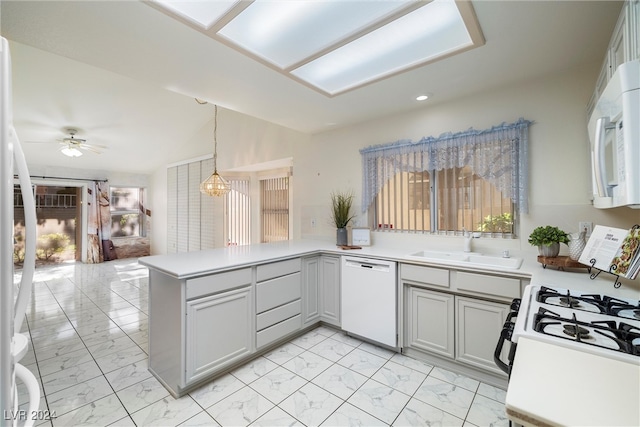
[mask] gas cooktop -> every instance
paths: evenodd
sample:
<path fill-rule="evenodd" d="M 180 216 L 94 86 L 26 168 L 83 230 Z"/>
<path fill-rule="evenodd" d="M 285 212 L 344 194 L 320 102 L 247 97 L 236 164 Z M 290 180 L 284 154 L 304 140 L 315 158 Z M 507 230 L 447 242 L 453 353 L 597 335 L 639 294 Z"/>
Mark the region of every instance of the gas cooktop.
<path fill-rule="evenodd" d="M 623 361 L 640 364 L 640 301 L 636 300 L 612 297 L 600 294 L 584 293 L 552 286 L 530 285 L 525 288 L 513 332 L 512 341 L 517 342 L 518 337 L 523 336 Z"/>

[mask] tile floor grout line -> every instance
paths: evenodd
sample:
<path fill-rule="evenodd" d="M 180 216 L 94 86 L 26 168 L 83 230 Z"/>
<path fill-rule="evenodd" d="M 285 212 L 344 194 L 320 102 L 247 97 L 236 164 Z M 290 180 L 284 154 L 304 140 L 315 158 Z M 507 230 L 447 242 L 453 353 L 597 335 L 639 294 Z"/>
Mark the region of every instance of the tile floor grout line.
<path fill-rule="evenodd" d="M 252 380 L 245 384 L 242 380 L 232 374 L 233 377 L 242 384 L 242 388 L 246 387 L 250 389 L 258 395 L 263 397 L 273 405 L 272 408 L 267 411 L 255 420 L 251 422 L 255 422 L 276 407 L 298 422 L 301 422 L 293 415 L 292 415 L 279 405 L 292 397 L 301 389 L 310 383 L 332 396 L 338 399 L 340 403 L 337 408 L 329 413 L 319 424 L 326 421 L 328 419 L 347 403 L 353 405 L 347 401 L 370 380 L 373 380 L 373 383 L 383 386 L 409 397 L 409 399 L 399 411 L 391 423 L 396 422 L 402 413 L 413 399 L 426 405 L 434 408 L 441 412 L 459 419 L 457 416 L 421 400 L 415 397 L 416 393 L 420 390 L 427 378 L 431 377 L 440 381 L 451 385 L 456 388 L 464 389 L 473 394 L 470 405 L 466 409 L 465 416 L 462 422 L 469 422 L 465 420 L 469 415 L 474 403 L 477 399 L 482 381 L 477 381 L 474 392 L 467 388 L 433 376 L 434 370 L 437 366 L 433 365 L 428 365 L 432 367 L 427 374 L 416 370 L 409 366 L 404 365 L 397 360 L 392 360 L 395 355 L 381 355 L 384 353 L 376 353 L 374 347 L 368 347 L 376 345 L 362 340 L 355 346 L 351 343 L 343 342 L 337 339 L 337 334 L 341 331 L 329 327 L 330 331 L 334 332 L 330 335 L 326 335 L 327 331 L 317 332 L 322 338 L 317 342 L 307 348 L 296 345 L 301 351 L 297 355 L 285 360 L 281 363 L 275 362 L 265 357 L 269 361 L 274 363 L 274 368 Z M 75 275 L 70 278 L 65 275 L 57 280 L 55 284 L 50 281 L 43 281 L 51 296 L 56 302 L 58 307 L 61 309 L 64 316 L 71 325 L 71 327 L 78 336 L 84 347 L 91 355 L 91 359 L 98 367 L 102 375 L 109 384 L 110 388 L 116 396 L 120 404 L 125 410 L 126 415 L 121 418 L 130 420 L 134 424 L 136 424 L 128 409 L 123 404 L 113 385 L 109 382 L 103 369 L 97 362 L 94 354 L 90 351 L 86 341 L 87 336 L 83 337 L 78 333 L 78 329 L 82 323 L 79 316 L 75 316 L 77 324 L 75 326 L 72 322 L 68 312 L 62 307 L 61 301 L 65 302 L 61 297 L 52 291 L 52 286 L 58 294 L 66 293 L 64 295 L 70 295 L 63 290 L 65 279 L 72 284 L 74 293 L 80 292 L 82 296 L 87 298 L 91 302 L 91 306 L 90 310 L 97 308 L 97 311 L 107 316 L 110 322 L 113 322 L 118 329 L 134 343 L 136 347 L 143 351 L 148 361 L 148 353 L 144 349 L 141 344 L 131 338 L 130 334 L 124 329 L 125 326 L 137 322 L 133 322 L 121 325 L 114 322 L 112 317 L 108 314 L 109 310 L 104 304 L 98 305 L 97 301 L 103 297 L 90 285 L 83 286 L 78 280 L 85 280 L 98 283 L 97 287 L 103 282 L 106 289 L 109 285 L 107 292 L 111 293 L 129 304 L 123 309 L 127 310 L 131 308 L 135 309 L 134 313 L 143 313 L 148 321 L 148 314 L 141 309 L 134 305 L 125 298 L 120 295 L 114 288 L 110 287 L 110 284 L 117 280 L 121 283 L 140 289 L 140 287 L 129 282 L 128 280 L 120 279 L 115 275 L 105 269 L 99 268 L 91 269 L 91 274 L 84 274 L 76 268 Z M 267 396 L 255 389 L 255 382 L 264 377 L 279 367 L 285 368 L 284 370 L 300 377 L 297 373 L 288 368 L 283 365 L 299 356 L 301 356 L 306 353 L 312 355 L 328 362 L 328 366 L 317 373 L 310 379 L 304 378 L 304 383 L 290 393 L 277 404 L 273 404 Z M 358 372 L 350 369 L 349 367 L 341 365 L 338 362 L 352 353 L 356 349 L 374 357 L 383 359 L 382 364 L 369 375 L 364 375 L 365 381 L 344 399 L 331 391 L 312 382 L 328 370 L 336 366 L 359 375 L 363 375 Z M 390 369 L 390 362 L 397 364 L 407 370 L 425 375 L 425 377 L 416 388 L 411 395 L 403 391 L 390 386 L 373 377 L 377 375 L 386 367 Z M 315 350 L 311 350 L 315 347 L 330 339 L 337 341 L 351 349 L 343 355 L 334 351 L 335 355 L 341 356 L 336 361 L 316 352 L 321 352 L 322 348 Z M 217 422 L 201 404 L 189 394 L 188 395 L 190 400 L 195 403 L 200 411 L 189 419 L 193 418 L 204 413 L 211 417 Z M 38 360 L 35 349 L 33 347 L 35 365 L 38 370 L 41 384 L 43 383 L 43 377 L 41 373 L 40 366 L 43 362 Z M 495 399 L 483 395 L 487 400 L 503 405 L 504 403 L 496 399 L 500 396 L 496 394 L 487 389 L 486 393 L 497 398 Z M 372 417 L 381 421 L 378 417 L 361 408 L 354 406 L 367 415 Z M 149 285 L 144 283 L 144 276 L 136 278 L 143 287 Z M 31 325 L 27 318 L 27 326 L 30 332 L 32 331 Z M 291 340 L 281 344 L 283 345 L 291 344 L 295 345 Z M 128 386 L 129 387 L 147 380 L 144 379 Z M 48 402 L 46 393 L 43 389 L 45 402 Z M 151 405 L 147 403 L 142 409 Z M 248 362 L 240 367 L 248 365 L 251 362 Z M 141 307 L 146 303 L 142 300 Z M 47 294 L 42 297 L 48 299 Z M 95 300 L 88 296 L 93 295 Z M 137 329 L 140 332 L 144 332 L 144 330 Z M 32 341 L 32 348 L 34 339 L 30 337 Z M 316 336 L 315 340 L 321 338 Z M 381 347 L 382 351 L 387 349 Z M 220 400 L 225 400 L 228 396 Z M 86 310 L 80 310 L 80 313 Z M 428 362 L 420 361 L 426 364 Z M 73 411 L 80 408 L 74 408 Z M 445 368 L 440 369 L 447 371 Z M 132 334 L 138 333 L 134 331 Z M 55 343 L 50 346 L 55 346 Z M 189 420 L 184 420 L 183 423 Z M 148 322 L 146 326 L 148 329 Z M 350 335 L 344 334 L 348 337 Z M 323 327 L 324 325 L 318 326 Z"/>
<path fill-rule="evenodd" d="M 109 386 L 125 411 L 128 417 L 135 423 L 129 411 L 122 401 L 120 397 L 111 383 L 108 379 L 102 367 L 98 363 L 94 355 L 89 348 L 83 338 L 78 332 L 76 327 L 68 316 L 67 312 L 64 309 L 60 304 L 55 295 L 47 285 L 46 285 L 49 290 L 52 294 L 63 312 L 72 326 L 74 331 L 82 342 L 85 348 L 100 371 L 102 376 Z M 83 295 L 87 296 L 98 309 L 109 318 L 109 321 L 113 321 L 110 316 L 106 313 L 99 307 L 91 299 L 88 295 L 71 280 L 68 280 L 74 284 L 74 288 L 78 288 Z M 86 402 L 85 404 L 71 410 L 66 413 L 72 412 L 90 404 L 94 403 L 95 401 L 90 402 Z M 74 386 L 73 385 L 57 391 L 65 390 Z M 44 381 L 42 379 L 42 375 L 40 375 L 41 383 L 44 384 Z M 135 345 L 139 347 L 139 346 L 135 341 L 131 340 Z M 34 346 L 34 357 L 36 357 L 36 351 Z M 120 328 L 121 331 L 127 336 L 126 332 Z M 99 399 L 105 398 L 104 396 Z M 141 348 L 142 352 L 144 350 Z M 116 326 L 120 326 L 116 324 Z M 145 380 L 139 381 L 141 382 Z M 46 396 L 46 390 L 45 393 Z M 48 406 L 48 400 L 47 403 Z"/>
<path fill-rule="evenodd" d="M 29 324 L 29 319 L 25 318 L 29 332 L 32 349 L 34 353 L 34 357 L 36 368 L 38 371 L 38 376 L 40 380 L 39 386 L 42 390 L 44 400 L 47 407 L 48 414 L 52 414 L 51 413 L 48 400 L 46 391 L 44 388 L 44 384 L 38 362 L 37 357 L 33 343 L 33 339 L 30 332 L 31 330 Z M 49 424 L 53 427 L 53 421 L 49 419 Z"/>

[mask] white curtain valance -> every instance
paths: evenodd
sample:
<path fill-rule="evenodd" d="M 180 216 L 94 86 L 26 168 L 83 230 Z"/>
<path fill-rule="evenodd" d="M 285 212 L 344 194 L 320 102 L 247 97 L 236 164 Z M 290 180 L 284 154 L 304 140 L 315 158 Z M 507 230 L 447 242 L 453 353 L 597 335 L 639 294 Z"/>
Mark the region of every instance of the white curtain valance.
<path fill-rule="evenodd" d="M 498 125 L 486 130 L 469 130 L 456 133 L 446 133 L 437 137 L 424 137 L 418 141 L 402 140 L 396 142 L 368 147 L 361 150 L 363 173 L 363 194 L 362 209 L 364 213 L 389 179 L 401 172 L 419 172 L 469 166 L 475 174 L 490 182 L 517 205 L 518 212 L 528 213 L 528 129 L 531 122 L 521 118 L 515 123 Z"/>

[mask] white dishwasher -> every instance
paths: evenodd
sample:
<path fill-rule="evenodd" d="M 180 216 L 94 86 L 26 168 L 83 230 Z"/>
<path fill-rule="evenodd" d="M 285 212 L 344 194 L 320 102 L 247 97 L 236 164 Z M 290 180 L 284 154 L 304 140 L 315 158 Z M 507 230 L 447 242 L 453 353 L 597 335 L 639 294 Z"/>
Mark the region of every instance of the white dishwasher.
<path fill-rule="evenodd" d="M 365 338 L 393 347 L 397 347 L 397 313 L 396 290 L 396 263 L 389 261 L 343 256 L 341 272 L 341 321 L 342 329 Z"/>

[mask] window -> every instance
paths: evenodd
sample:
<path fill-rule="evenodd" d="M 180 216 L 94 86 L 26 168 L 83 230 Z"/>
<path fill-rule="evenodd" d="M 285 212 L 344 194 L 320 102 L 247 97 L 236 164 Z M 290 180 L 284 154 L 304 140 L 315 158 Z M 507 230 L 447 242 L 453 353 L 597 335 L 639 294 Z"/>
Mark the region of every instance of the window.
<path fill-rule="evenodd" d="M 251 218 L 250 205 L 250 180 L 247 178 L 228 178 L 231 188 L 230 192 L 226 195 L 225 212 L 225 223 L 226 231 L 225 240 L 228 246 L 247 245 L 251 243 L 250 223 Z"/>
<path fill-rule="evenodd" d="M 513 234 L 514 203 L 508 198 L 504 198 L 497 188 L 472 172 L 468 166 L 437 171 L 415 173 L 399 172 L 382 189 L 375 200 L 374 219 L 374 228 L 381 230 L 395 230 L 421 232 L 456 232 L 465 229 L 471 231 L 480 231 L 488 233 Z M 431 210 L 432 194 L 436 208 Z M 437 228 L 432 226 L 437 223 Z"/>
<path fill-rule="evenodd" d="M 289 177 L 277 177 L 279 178 L 260 179 L 260 186 L 261 222 L 261 242 L 271 242 L 285 240 L 289 240 Z"/>
<path fill-rule="evenodd" d="M 145 236 L 144 223 L 144 218 L 141 211 L 141 205 L 143 189 L 139 188 L 123 187 L 111 187 L 110 206 L 112 221 L 112 237 L 139 236 Z"/>
<path fill-rule="evenodd" d="M 515 123 L 497 126 L 483 131 L 471 130 L 455 134 L 446 134 L 438 138 L 428 137 L 417 142 L 403 141 L 362 149 L 364 191 L 362 209 L 369 209 L 371 228 L 383 231 L 401 231 L 443 233 L 458 233 L 464 230 L 479 231 L 493 235 L 512 236 L 516 234 L 514 219 L 518 213 L 526 213 L 528 209 L 528 184 L 527 133 L 530 122 L 522 119 Z"/>

